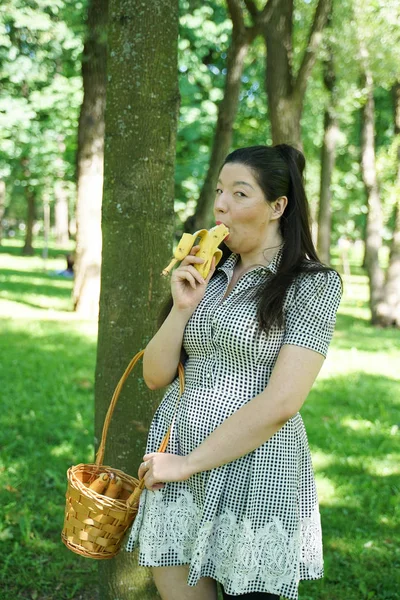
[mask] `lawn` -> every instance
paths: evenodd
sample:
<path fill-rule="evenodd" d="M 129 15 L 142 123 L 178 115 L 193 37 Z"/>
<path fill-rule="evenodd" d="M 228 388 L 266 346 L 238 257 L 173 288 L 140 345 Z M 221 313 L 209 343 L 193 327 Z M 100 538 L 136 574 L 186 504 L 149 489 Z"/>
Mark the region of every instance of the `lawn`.
<path fill-rule="evenodd" d="M 96 343 L 96 322 L 79 320 L 72 311 L 71 298 L 72 281 L 53 273 L 65 266 L 64 252 L 51 248 L 45 266 L 39 252 L 33 257 L 21 257 L 19 241 L 7 241 L 0 249 L 0 392 L 2 410 L 0 421 L 0 600 L 89 600 L 102 599 L 96 588 L 96 563 L 70 553 L 59 540 L 63 519 L 67 468 L 72 464 L 93 460 L 93 379 Z M 322 581 L 301 583 L 299 600 L 394 600 L 399 597 L 400 537 L 399 519 L 400 463 L 400 331 L 374 329 L 368 324 L 367 280 L 359 266 L 344 278 L 345 292 L 339 312 L 336 333 L 322 371 L 302 411 L 312 451 L 322 514 L 326 575 Z"/>

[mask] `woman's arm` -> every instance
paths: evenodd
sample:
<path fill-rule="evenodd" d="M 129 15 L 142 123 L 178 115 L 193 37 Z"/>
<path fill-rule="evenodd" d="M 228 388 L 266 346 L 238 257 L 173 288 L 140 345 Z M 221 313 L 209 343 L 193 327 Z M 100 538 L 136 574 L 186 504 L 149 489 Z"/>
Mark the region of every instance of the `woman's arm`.
<path fill-rule="evenodd" d="M 324 356 L 309 349 L 293 345 L 283 345 L 280 351 L 274 368 L 267 386 L 263 392 L 254 398 L 230 416 L 207 437 L 202 444 L 186 457 L 189 476 L 195 473 L 212 469 L 232 461 L 252 451 L 267 441 L 294 415 L 301 409 L 323 364 Z"/>
<path fill-rule="evenodd" d="M 162 486 L 161 482 L 186 480 L 193 474 L 219 467 L 241 457 L 254 450 L 270 439 L 289 419 L 299 411 L 308 395 L 326 357 L 319 353 L 304 347 L 289 344 L 282 346 L 268 384 L 264 391 L 245 404 L 224 421 L 193 451 L 185 456 L 162 453 L 150 453 L 144 456 L 142 460 L 147 461 L 147 467 L 142 463 L 139 470 L 139 477 L 145 476 L 146 487 L 150 489 L 158 489 Z"/>
<path fill-rule="evenodd" d="M 191 315 L 172 307 L 172 309 L 161 327 L 146 347 L 143 359 L 143 375 L 146 385 L 153 390 L 158 389 L 167 385 L 174 379 L 176 375 L 182 347 L 183 334 L 187 322 Z"/>
<path fill-rule="evenodd" d="M 203 297 L 207 286 L 215 270 L 215 259 L 212 260 L 211 269 L 205 280 L 196 269 L 194 265 L 203 263 L 205 259 L 195 256 L 200 246 L 196 245 L 192 249 L 190 254 L 182 261 L 180 266 L 173 271 L 171 279 L 171 288 L 173 300 L 173 307 L 164 323 L 146 347 L 143 362 L 143 375 L 146 385 L 153 390 L 166 386 L 175 378 L 181 354 L 183 335 L 186 324 Z"/>

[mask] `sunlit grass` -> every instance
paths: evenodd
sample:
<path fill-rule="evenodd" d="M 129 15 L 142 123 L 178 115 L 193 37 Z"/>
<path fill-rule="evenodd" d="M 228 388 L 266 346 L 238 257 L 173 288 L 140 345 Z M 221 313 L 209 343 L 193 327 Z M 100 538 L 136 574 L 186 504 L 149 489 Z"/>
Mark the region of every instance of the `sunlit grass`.
<path fill-rule="evenodd" d="M 64 252 L 52 248 L 45 268 L 40 253 L 28 258 L 19 256 L 20 246 L 8 243 L 0 252 L 0 390 L 2 410 L 0 414 L 0 582 L 0 599 L 75 600 L 92 600 L 96 599 L 96 563 L 73 555 L 60 543 L 67 467 L 93 459 L 93 416 L 94 372 L 97 324 L 93 321 L 82 321 L 73 313 L 71 303 L 72 281 L 51 273 L 65 267 Z M 399 587 L 396 574 L 400 566 L 399 504 L 400 484 L 400 333 L 396 330 L 373 329 L 369 323 L 367 278 L 363 272 L 343 277 L 345 288 L 334 339 L 318 379 L 302 410 L 311 448 L 321 508 L 326 574 L 322 581 L 301 583 L 299 600 L 393 600 L 398 597 Z M 133 582 L 137 595 L 132 600 L 151 600 L 140 588 L 142 582 Z"/>

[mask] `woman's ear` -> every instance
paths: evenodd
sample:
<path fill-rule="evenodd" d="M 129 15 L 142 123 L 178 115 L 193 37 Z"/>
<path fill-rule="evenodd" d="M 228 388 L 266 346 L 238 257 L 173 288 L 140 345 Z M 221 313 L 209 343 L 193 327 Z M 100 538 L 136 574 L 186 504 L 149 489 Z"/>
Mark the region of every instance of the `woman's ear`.
<path fill-rule="evenodd" d="M 273 212 L 272 217 L 272 219 L 276 219 L 281 217 L 284 212 L 286 207 L 288 203 L 288 200 L 286 196 L 281 196 L 277 200 L 276 199 L 272 205 Z"/>

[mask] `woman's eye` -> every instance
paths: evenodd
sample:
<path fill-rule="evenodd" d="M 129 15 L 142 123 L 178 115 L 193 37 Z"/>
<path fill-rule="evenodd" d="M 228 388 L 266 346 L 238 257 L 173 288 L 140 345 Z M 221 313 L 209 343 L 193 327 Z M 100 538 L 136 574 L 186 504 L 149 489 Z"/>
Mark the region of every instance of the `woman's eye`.
<path fill-rule="evenodd" d="M 237 194 L 241 197 L 248 197 L 242 192 L 238 192 L 240 191 L 236 192 L 236 194 Z"/>
<path fill-rule="evenodd" d="M 219 188 L 218 187 L 215 191 L 217 195 L 220 191 L 222 194 L 222 190 Z"/>

